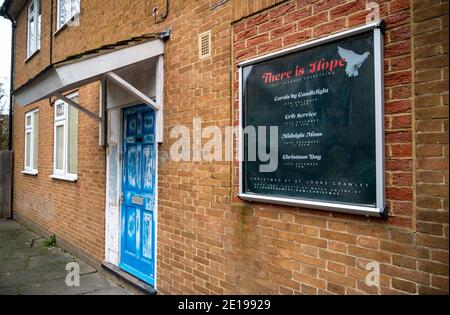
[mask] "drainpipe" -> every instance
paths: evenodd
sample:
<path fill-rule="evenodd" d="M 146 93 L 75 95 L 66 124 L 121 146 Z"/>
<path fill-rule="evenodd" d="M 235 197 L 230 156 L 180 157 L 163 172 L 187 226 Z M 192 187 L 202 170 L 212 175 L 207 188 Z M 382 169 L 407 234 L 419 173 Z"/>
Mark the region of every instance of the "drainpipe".
<path fill-rule="evenodd" d="M 51 66 L 53 63 L 53 26 L 54 6 L 54 0 L 51 0 L 50 19 L 50 26 L 49 45 L 49 65 Z M 51 97 L 48 98 L 49 106 L 51 107 L 53 106 L 52 99 Z"/>
<path fill-rule="evenodd" d="M 52 65 L 53 63 L 53 24 L 54 6 L 54 0 L 51 0 L 51 4 L 50 19 L 50 28 L 49 51 L 49 65 Z"/>

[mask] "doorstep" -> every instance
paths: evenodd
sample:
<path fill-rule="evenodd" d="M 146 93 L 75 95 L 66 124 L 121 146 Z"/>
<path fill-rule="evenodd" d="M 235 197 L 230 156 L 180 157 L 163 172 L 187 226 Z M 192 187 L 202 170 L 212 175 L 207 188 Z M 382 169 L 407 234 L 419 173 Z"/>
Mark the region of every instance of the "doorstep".
<path fill-rule="evenodd" d="M 150 285 L 146 283 L 124 271 L 118 267 L 110 263 L 106 262 L 102 263 L 102 268 L 130 284 L 131 285 L 139 290 L 143 291 L 145 294 L 150 295 L 157 295 L 157 291 Z"/>

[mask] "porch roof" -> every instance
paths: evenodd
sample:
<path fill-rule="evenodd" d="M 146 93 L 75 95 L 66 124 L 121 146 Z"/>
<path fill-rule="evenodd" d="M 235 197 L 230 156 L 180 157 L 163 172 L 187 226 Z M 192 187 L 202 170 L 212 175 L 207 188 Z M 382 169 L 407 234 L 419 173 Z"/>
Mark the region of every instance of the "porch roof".
<path fill-rule="evenodd" d="M 164 44 L 163 40 L 169 35 L 168 31 L 160 33 L 154 33 L 146 34 L 99 47 L 94 49 L 88 50 L 75 55 L 69 56 L 63 60 L 50 65 L 13 92 L 14 99 L 17 105 L 22 107 L 98 80 L 112 71 L 120 69 L 146 60 L 164 54 Z"/>

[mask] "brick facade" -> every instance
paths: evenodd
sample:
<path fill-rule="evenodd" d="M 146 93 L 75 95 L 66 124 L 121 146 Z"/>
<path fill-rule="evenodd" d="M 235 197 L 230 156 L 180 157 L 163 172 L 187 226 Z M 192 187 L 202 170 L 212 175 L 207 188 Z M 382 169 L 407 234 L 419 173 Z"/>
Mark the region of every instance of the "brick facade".
<path fill-rule="evenodd" d="M 236 198 L 237 164 L 226 162 L 174 162 L 159 158 L 158 290 L 162 293 L 179 294 L 199 293 L 204 294 L 407 294 L 448 293 L 448 1 L 389 0 L 379 1 L 381 16 L 386 22 L 385 49 L 385 65 L 387 192 L 389 215 L 387 220 L 285 207 L 245 203 Z M 75 53 L 142 34 L 172 28 L 172 35 L 165 49 L 165 100 L 164 125 L 165 141 L 160 148 L 160 157 L 168 155 L 174 139 L 169 138 L 171 129 L 180 124 L 191 126 L 193 117 L 201 117 L 204 126 L 229 126 L 238 123 L 236 62 L 241 61 L 364 24 L 367 14 L 364 1 L 325 0 L 269 1 L 229 1 L 211 11 L 211 1 L 172 1 L 168 19 L 157 24 L 150 9 L 156 1 L 134 1 L 132 8 L 126 0 L 81 1 L 80 27 L 68 27 L 53 37 L 53 55 L 50 59 L 50 0 L 42 0 L 42 51 L 25 63 L 26 23 L 25 10 L 18 18 L 16 58 L 16 88 L 44 69 L 51 59 L 55 62 Z M 75 184 L 49 179 L 53 169 L 53 110 L 47 100 L 14 111 L 14 214 L 16 218 L 53 234 L 94 261 L 101 262 L 104 258 L 105 192 L 105 149 L 98 146 L 98 124 L 83 114 L 79 114 L 79 179 Z M 38 107 L 40 111 L 39 148 L 39 176 L 23 175 L 24 113 Z M 79 102 L 94 112 L 98 112 L 98 83 L 80 88 Z M 381 288 L 365 286 L 366 264 L 372 261 L 381 262 Z M 199 60 L 197 35 L 211 29 L 213 53 L 211 58 Z"/>
<path fill-rule="evenodd" d="M 448 2 L 442 1 L 426 2 L 415 0 L 414 5 L 414 56 L 415 74 L 414 79 L 415 102 L 414 106 L 415 120 L 415 162 L 416 172 L 415 176 L 416 192 L 416 243 L 430 248 L 430 261 L 418 261 L 418 269 L 431 274 L 431 284 L 433 288 L 423 288 L 423 293 L 435 293 L 437 288 L 448 292 L 448 200 L 448 168 L 449 164 L 448 155 Z"/>
<path fill-rule="evenodd" d="M 13 201 L 14 217 L 36 226 L 48 233 L 55 234 L 62 240 L 86 254 L 96 261 L 103 261 L 104 255 L 104 249 L 105 195 L 106 191 L 105 180 L 105 150 L 98 146 L 98 124 L 93 120 L 85 115 L 79 114 L 79 142 L 78 157 L 79 179 L 76 183 L 54 180 L 49 177 L 53 174 L 54 131 L 54 109 L 47 100 L 20 110 L 16 108 L 14 124 L 14 148 L 15 154 L 14 177 L 14 196 Z M 30 111 L 39 107 L 40 124 L 39 135 L 38 176 L 25 175 L 20 172 L 24 169 L 24 113 Z M 79 101 L 91 111 L 98 112 L 98 92 L 97 83 L 79 89 Z"/>

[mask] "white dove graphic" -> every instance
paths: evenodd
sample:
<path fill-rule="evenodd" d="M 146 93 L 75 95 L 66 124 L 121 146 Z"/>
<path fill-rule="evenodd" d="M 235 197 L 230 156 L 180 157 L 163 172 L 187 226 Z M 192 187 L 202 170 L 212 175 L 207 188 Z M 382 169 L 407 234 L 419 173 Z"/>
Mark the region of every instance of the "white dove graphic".
<path fill-rule="evenodd" d="M 368 52 L 363 53 L 365 54 L 360 55 L 354 52 L 355 51 L 348 50 L 338 46 L 338 52 L 341 57 L 342 58 L 346 60 L 347 64 L 346 69 L 346 73 L 348 77 L 356 77 L 360 74 L 358 70 L 366 60 L 369 57 L 370 53 Z"/>

